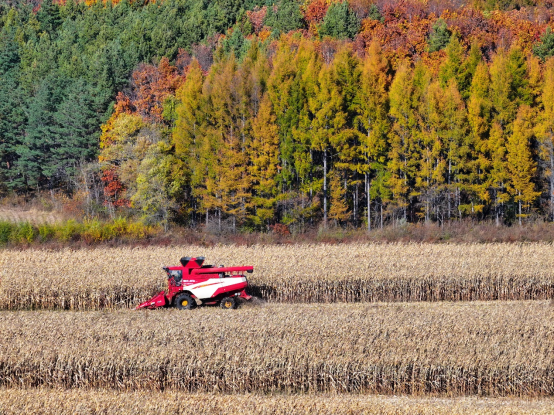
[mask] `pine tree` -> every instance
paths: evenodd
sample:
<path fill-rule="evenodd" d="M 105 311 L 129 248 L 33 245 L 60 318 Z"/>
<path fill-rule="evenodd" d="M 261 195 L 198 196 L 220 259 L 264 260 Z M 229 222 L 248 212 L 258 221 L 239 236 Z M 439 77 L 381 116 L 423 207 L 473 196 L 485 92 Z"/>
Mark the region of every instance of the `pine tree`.
<path fill-rule="evenodd" d="M 444 48 L 448 45 L 451 36 L 451 32 L 448 28 L 447 24 L 445 20 L 441 18 L 439 18 L 432 27 L 432 30 L 428 40 L 429 48 L 429 52 L 435 52 L 440 50 Z"/>
<path fill-rule="evenodd" d="M 344 178 L 346 189 L 345 198 L 349 189 L 352 189 L 353 206 L 357 209 L 358 188 L 360 181 L 359 175 L 361 166 L 360 139 L 365 139 L 365 135 L 361 135 L 355 127 L 356 109 L 354 102 L 359 92 L 360 79 L 361 73 L 359 60 L 350 47 L 346 45 L 339 49 L 332 64 L 333 83 L 332 87 L 340 98 L 340 110 L 344 117 L 344 123 L 336 133 L 329 138 L 333 153 L 336 154 L 334 169 Z M 355 215 L 354 221 L 358 220 Z"/>
<path fill-rule="evenodd" d="M 192 151 L 194 146 L 198 139 L 202 134 L 202 128 L 204 121 L 202 111 L 202 98 L 203 76 L 200 66 L 197 60 L 193 59 L 189 67 L 185 83 L 176 91 L 176 96 L 178 103 L 175 110 L 177 117 L 172 136 L 172 141 L 175 146 L 175 153 L 177 157 L 192 162 L 194 158 Z"/>
<path fill-rule="evenodd" d="M 415 114 L 413 110 L 412 102 L 414 87 L 409 68 L 405 62 L 398 69 L 392 82 L 389 94 L 390 106 L 389 114 L 392 119 L 391 133 L 389 135 L 389 142 L 388 165 L 387 170 L 391 173 L 387 184 L 391 187 L 392 201 L 397 208 L 402 210 L 404 219 L 407 218 L 408 197 L 410 188 L 408 181 L 409 175 L 408 160 L 410 156 L 410 148 L 412 140 L 412 136 L 416 123 Z"/>
<path fill-rule="evenodd" d="M 471 200 L 470 213 L 480 213 L 491 200 L 489 192 L 490 180 L 489 172 L 491 167 L 492 160 L 488 144 L 492 105 L 489 95 L 490 82 L 488 68 L 486 64 L 483 62 L 478 65 L 470 89 L 470 97 L 467 103 L 469 130 L 469 137 L 470 149 L 474 152 L 471 163 L 468 167 L 469 171 L 469 181 L 472 185 L 468 191 L 471 195 Z"/>
<path fill-rule="evenodd" d="M 537 56 L 543 61 L 550 57 L 554 56 L 554 34 L 551 28 L 547 26 L 545 33 L 541 37 L 541 41 L 533 46 L 533 53 Z"/>
<path fill-rule="evenodd" d="M 62 21 L 60 14 L 59 6 L 52 1 L 54 0 L 43 0 L 40 9 L 37 14 L 37 19 L 40 23 L 40 29 L 51 34 L 55 33 L 57 28 L 61 25 Z"/>
<path fill-rule="evenodd" d="M 252 138 L 249 148 L 249 157 L 251 164 L 248 169 L 253 185 L 254 194 L 252 203 L 253 203 L 254 212 L 252 219 L 255 225 L 260 226 L 268 223 L 274 220 L 275 214 L 275 206 L 279 191 L 277 177 L 279 167 L 279 138 L 275 115 L 272 110 L 272 104 L 267 94 L 262 100 L 260 108 L 252 126 Z"/>
<path fill-rule="evenodd" d="M 547 60 L 544 69 L 544 82 L 541 97 L 541 110 L 538 111 L 537 130 L 537 135 L 540 145 L 540 155 L 542 159 L 546 164 L 545 173 L 548 180 L 549 191 L 550 213 L 552 219 L 554 220 L 554 57 Z"/>
<path fill-rule="evenodd" d="M 330 200 L 329 219 L 335 222 L 335 226 L 347 220 L 350 215 L 348 211 L 348 206 L 345 200 L 346 192 L 346 187 L 341 182 L 339 174 L 335 171 L 330 173 L 330 181 L 329 185 L 330 189 Z"/>
<path fill-rule="evenodd" d="M 451 37 L 449 42 L 445 49 L 447 57 L 446 61 L 441 66 L 439 76 L 441 84 L 443 87 L 447 85 L 451 79 L 455 79 L 457 83 L 458 81 L 459 72 L 462 68 L 462 63 L 464 59 L 464 49 L 455 33 Z"/>
<path fill-rule="evenodd" d="M 492 105 L 494 121 L 504 130 L 509 127 L 515 116 L 517 104 L 514 99 L 512 84 L 513 84 L 513 73 L 510 71 L 508 57 L 505 51 L 500 51 L 493 59 L 490 69 L 490 76 L 491 80 L 490 89 L 490 97 Z"/>
<path fill-rule="evenodd" d="M 319 29 L 319 34 L 322 36 L 328 36 L 341 39 L 346 38 L 352 38 L 357 34 L 360 27 L 360 23 L 355 13 L 349 9 L 347 0 L 339 3 L 332 3 L 329 7 L 322 23 Z"/>
<path fill-rule="evenodd" d="M 386 161 L 387 147 L 387 134 L 390 127 L 388 117 L 388 88 L 390 84 L 389 69 L 389 64 L 380 47 L 378 42 L 373 41 L 370 45 L 363 63 L 359 90 L 354 102 L 354 107 L 358 115 L 357 120 L 363 135 L 360 139 L 360 147 L 358 151 L 358 159 L 360 163 L 359 172 L 364 174 L 365 182 L 367 225 L 368 231 L 372 228 L 371 207 L 372 181 L 384 167 Z M 380 202 L 382 205 L 385 197 L 379 196 Z M 355 205 L 354 212 L 357 210 Z"/>
<path fill-rule="evenodd" d="M 509 179 L 507 187 L 509 193 L 518 205 L 518 212 L 517 216 L 521 226 L 522 218 L 526 216 L 522 212 L 522 208 L 529 210 L 530 206 L 541 193 L 535 190 L 534 178 L 536 170 L 536 165 L 533 159 L 531 151 L 531 140 L 533 136 L 532 111 L 529 106 L 524 105 L 519 108 L 517 118 L 514 123 L 513 132 L 509 138 L 506 145 L 507 153 L 507 163 L 509 175 Z"/>
<path fill-rule="evenodd" d="M 65 184 L 69 185 L 77 172 L 77 168 L 84 163 L 92 161 L 96 158 L 99 135 L 97 127 L 100 122 L 99 117 L 99 112 L 95 105 L 91 88 L 84 80 L 80 79 L 73 82 L 68 88 L 62 101 L 58 107 L 53 119 L 55 123 L 53 130 L 60 138 L 52 150 L 54 158 L 58 160 L 57 168 L 63 172 Z"/>
<path fill-rule="evenodd" d="M 334 77 L 333 68 L 329 65 L 323 65 L 319 72 L 317 82 L 314 84 L 313 93 L 308 96 L 308 107 L 312 118 L 309 128 L 309 133 L 311 136 L 311 149 L 320 153 L 322 157 L 323 171 L 323 222 L 325 227 L 327 225 L 328 213 L 328 182 L 327 177 L 329 169 L 329 158 L 331 146 L 331 140 L 335 135 L 340 133 L 345 125 L 346 121 L 346 115 L 342 107 L 342 100 L 341 91 L 334 84 Z"/>
<path fill-rule="evenodd" d="M 505 132 L 498 122 L 493 122 L 487 146 L 491 155 L 491 168 L 488 182 L 493 196 L 494 204 L 494 208 L 496 224 L 499 225 L 503 214 L 503 207 L 505 203 L 509 201 L 509 195 L 507 192 L 507 183 L 509 179 L 508 165 L 506 157 L 507 150 L 506 147 L 506 139 Z"/>
<path fill-rule="evenodd" d="M 294 0 L 280 0 L 274 12 L 274 7 L 269 7 L 269 9 L 265 19 L 264 24 L 271 27 L 274 37 L 278 37 L 281 33 L 285 33 L 302 28 L 303 26 L 302 14 L 300 10 L 300 5 L 298 1 Z"/>
<path fill-rule="evenodd" d="M 43 80 L 36 94 L 30 101 L 27 108 L 28 120 L 23 141 L 17 146 L 16 150 L 18 157 L 17 167 L 18 173 L 18 187 L 36 189 L 42 184 L 47 184 L 51 189 L 64 175 L 59 159 L 55 157 L 53 149 L 59 146 L 62 138 L 56 133 L 54 116 L 62 97 L 61 80 L 54 74 Z"/>

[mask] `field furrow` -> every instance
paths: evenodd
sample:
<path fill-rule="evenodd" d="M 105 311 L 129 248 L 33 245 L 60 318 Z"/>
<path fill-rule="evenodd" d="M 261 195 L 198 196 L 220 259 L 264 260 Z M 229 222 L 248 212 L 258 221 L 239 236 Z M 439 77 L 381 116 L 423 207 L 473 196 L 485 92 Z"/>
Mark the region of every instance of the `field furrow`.
<path fill-rule="evenodd" d="M 553 396 L 554 391 L 554 308 L 549 301 L 520 301 L 511 302 L 356 304 L 281 305 L 269 304 L 227 312 L 217 308 L 205 308 L 184 312 L 177 310 L 97 312 L 75 312 L 21 311 L 0 313 L 0 387 L 107 388 L 121 390 L 159 390 L 174 389 L 188 392 L 255 393 L 363 393 L 461 396 L 465 395 L 500 396 Z"/>
<path fill-rule="evenodd" d="M 164 288 L 166 283 L 161 265 L 177 265 L 180 257 L 187 255 L 205 256 L 208 263 L 230 265 L 255 265 L 255 274 L 249 274 L 250 292 L 268 301 L 286 303 L 384 302 L 429 301 L 521 300 L 540 300 L 554 298 L 554 246 L 547 244 L 465 244 L 458 245 L 408 244 L 354 244 L 350 245 L 306 245 L 241 247 L 233 246 L 201 247 L 193 246 L 133 248 L 103 248 L 87 250 L 0 250 L 0 309 L 53 309 L 88 310 L 130 308 Z"/>
<path fill-rule="evenodd" d="M 37 415 L 48 415 L 55 413 L 59 415 L 80 414 L 104 414 L 115 413 L 123 415 L 146 414 L 215 414 L 240 415 L 244 414 L 269 415 L 311 414 L 326 415 L 353 415 L 357 414 L 376 415 L 503 415 L 546 415 L 554 413 L 554 401 L 550 399 L 525 400 L 509 398 L 434 398 L 358 395 L 272 395 L 238 394 L 233 395 L 206 393 L 188 394 L 174 391 L 158 392 L 147 391 L 133 392 L 124 392 L 109 390 L 85 390 L 81 389 L 65 390 L 41 388 L 37 389 L 0 389 L 0 413 L 7 415 L 30 413 Z"/>

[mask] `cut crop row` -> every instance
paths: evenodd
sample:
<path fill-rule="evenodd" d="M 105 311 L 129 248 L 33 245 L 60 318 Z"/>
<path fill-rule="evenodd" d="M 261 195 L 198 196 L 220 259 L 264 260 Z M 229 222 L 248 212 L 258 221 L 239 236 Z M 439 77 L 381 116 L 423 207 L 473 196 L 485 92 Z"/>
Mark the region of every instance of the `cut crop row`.
<path fill-rule="evenodd" d="M 38 389 L 0 389 L 0 412 L 4 415 L 18 415 L 24 413 L 39 415 L 103 414 L 116 413 L 122 415 L 141 414 L 146 415 L 194 413 L 200 415 L 215 414 L 240 415 L 244 414 L 269 415 L 313 414 L 324 415 L 354 415 L 358 414 L 373 415 L 493 415 L 542 415 L 552 414 L 554 410 L 554 401 L 550 399 L 524 400 L 509 398 L 430 398 L 396 397 L 345 394 L 341 395 L 273 395 L 237 394 L 233 395 L 206 393 L 186 394 L 172 391 L 160 392 L 145 391 L 123 392 L 108 390 L 86 390 L 80 389 L 66 390 L 40 388 Z"/>
<path fill-rule="evenodd" d="M 288 393 L 328 392 L 344 393 L 481 395 L 524 396 L 554 396 L 554 308 L 548 301 L 536 302 L 502 302 L 389 304 L 269 305 L 246 308 L 229 313 L 216 308 L 198 309 L 186 312 L 177 310 L 59 313 L 41 311 L 0 313 L 0 332 L 3 338 L 0 350 L 0 386 L 11 387 L 111 388 L 121 390 L 159 390 L 174 389 L 188 392 L 259 393 L 283 392 Z"/>

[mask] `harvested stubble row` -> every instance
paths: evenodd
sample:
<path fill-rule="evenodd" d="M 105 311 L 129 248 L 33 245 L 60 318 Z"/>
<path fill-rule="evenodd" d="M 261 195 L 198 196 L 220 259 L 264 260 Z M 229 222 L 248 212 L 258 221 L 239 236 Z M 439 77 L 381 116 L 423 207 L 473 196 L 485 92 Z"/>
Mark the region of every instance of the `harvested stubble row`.
<path fill-rule="evenodd" d="M 228 415 L 257 414 L 288 415 L 293 414 L 346 415 L 362 414 L 371 415 L 486 415 L 490 414 L 531 415 L 545 415 L 554 413 L 554 401 L 550 399 L 527 400 L 500 398 L 426 398 L 355 395 L 350 394 L 334 395 L 271 395 L 237 394 L 231 395 L 204 393 L 186 394 L 179 392 L 153 392 L 149 391 L 133 392 L 121 392 L 110 390 L 62 390 L 41 388 L 39 389 L 0 389 L 0 412 L 4 415 L 31 413 L 36 415 L 103 414 L 116 413 L 121 415 L 132 414 L 224 414 Z"/>
<path fill-rule="evenodd" d="M 511 302 L 355 304 L 268 305 L 246 308 L 229 313 L 216 308 L 205 308 L 184 312 L 179 310 L 94 312 L 73 312 L 21 311 L 0 313 L 0 386 L 12 387 L 113 388 L 121 390 L 155 390 L 176 389 L 189 392 L 258 393 L 354 392 L 388 394 L 422 394 L 529 396 L 553 396 L 554 391 L 554 308 L 548 301 Z"/>
<path fill-rule="evenodd" d="M 334 302 L 507 300 L 546 299 L 554 297 L 554 246 L 546 244 L 462 244 L 458 245 L 410 244 L 351 244 L 341 245 L 240 246 L 220 246 L 208 248 L 195 246 L 133 248 L 107 248 L 87 250 L 28 250 L 22 251 L 0 250 L 0 307 L 6 309 L 54 309 L 93 310 L 107 308 L 123 308 L 134 306 L 166 286 L 162 265 L 176 265 L 183 255 L 205 256 L 208 262 L 218 265 L 254 265 L 255 273 L 247 276 L 251 284 L 250 292 L 272 302 L 299 303 Z"/>

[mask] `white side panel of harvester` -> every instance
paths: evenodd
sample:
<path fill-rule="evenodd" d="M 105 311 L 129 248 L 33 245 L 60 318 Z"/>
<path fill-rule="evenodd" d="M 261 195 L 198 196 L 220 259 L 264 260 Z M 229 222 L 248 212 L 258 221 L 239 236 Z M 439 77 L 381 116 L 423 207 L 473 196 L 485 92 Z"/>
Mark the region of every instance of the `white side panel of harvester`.
<path fill-rule="evenodd" d="M 199 299 L 206 299 L 211 298 L 214 294 L 219 288 L 231 286 L 242 282 L 246 282 L 246 277 L 227 277 L 223 278 L 212 278 L 202 282 L 182 287 L 186 290 L 188 290 L 195 296 Z"/>

